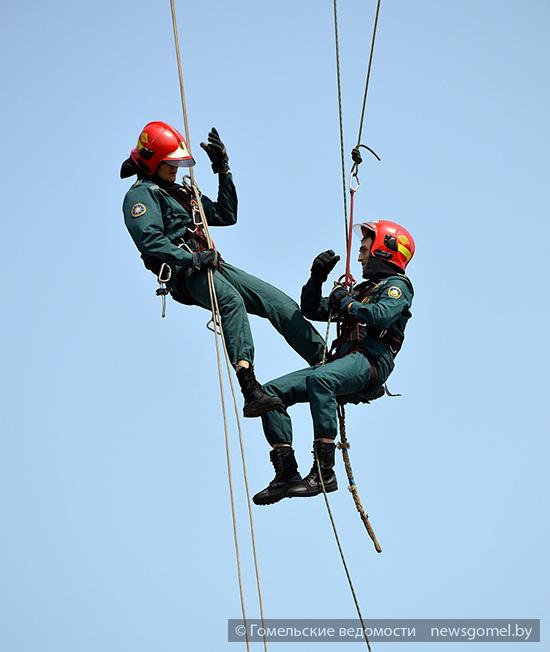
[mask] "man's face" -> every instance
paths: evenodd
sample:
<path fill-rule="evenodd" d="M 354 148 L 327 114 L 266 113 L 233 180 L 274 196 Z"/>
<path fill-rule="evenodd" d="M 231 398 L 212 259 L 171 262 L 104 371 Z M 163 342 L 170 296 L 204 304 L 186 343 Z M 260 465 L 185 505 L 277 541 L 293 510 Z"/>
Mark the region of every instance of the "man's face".
<path fill-rule="evenodd" d="M 361 264 L 363 269 L 364 270 L 367 263 L 371 255 L 371 248 L 374 241 L 374 237 L 369 235 L 363 238 L 359 249 L 359 253 L 358 260 Z"/>
<path fill-rule="evenodd" d="M 157 170 L 157 175 L 163 180 L 168 182 L 175 183 L 177 175 L 177 167 L 161 161 Z"/>

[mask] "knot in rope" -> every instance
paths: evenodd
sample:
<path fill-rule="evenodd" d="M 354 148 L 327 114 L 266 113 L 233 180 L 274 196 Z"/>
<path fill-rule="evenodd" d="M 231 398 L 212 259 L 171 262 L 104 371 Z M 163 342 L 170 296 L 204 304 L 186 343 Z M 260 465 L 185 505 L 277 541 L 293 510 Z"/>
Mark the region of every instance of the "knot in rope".
<path fill-rule="evenodd" d="M 360 151 L 359 146 L 353 148 L 351 154 L 353 162 L 358 165 L 362 163 L 362 159 Z"/>
<path fill-rule="evenodd" d="M 360 143 L 352 149 L 351 154 L 353 164 L 351 169 L 350 192 L 353 194 L 358 188 L 360 184 L 359 178 L 358 176 L 359 166 L 363 161 L 360 150 L 360 148 L 364 148 L 367 151 L 380 162 L 381 158 L 373 149 L 366 145 Z"/>

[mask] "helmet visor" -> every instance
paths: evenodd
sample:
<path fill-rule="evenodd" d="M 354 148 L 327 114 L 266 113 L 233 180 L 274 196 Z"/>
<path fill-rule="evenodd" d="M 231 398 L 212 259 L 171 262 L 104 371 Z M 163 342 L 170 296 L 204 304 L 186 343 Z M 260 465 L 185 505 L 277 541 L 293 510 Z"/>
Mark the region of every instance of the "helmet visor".
<path fill-rule="evenodd" d="M 195 161 L 191 155 L 184 142 L 181 141 L 177 149 L 167 155 L 163 162 L 176 167 L 191 167 L 195 165 Z"/>
<path fill-rule="evenodd" d="M 358 224 L 353 227 L 353 230 L 357 238 L 361 240 L 366 237 L 370 236 L 374 238 L 376 235 L 376 231 L 374 226 L 370 223 L 361 223 L 363 224 Z"/>

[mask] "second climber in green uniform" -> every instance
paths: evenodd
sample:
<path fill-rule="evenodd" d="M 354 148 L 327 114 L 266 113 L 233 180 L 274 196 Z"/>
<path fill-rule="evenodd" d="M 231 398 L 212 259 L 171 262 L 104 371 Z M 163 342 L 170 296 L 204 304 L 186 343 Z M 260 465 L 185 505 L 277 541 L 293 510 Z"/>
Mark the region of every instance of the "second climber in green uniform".
<path fill-rule="evenodd" d="M 322 285 L 340 258 L 331 250 L 321 253 L 313 262 L 310 278 L 302 289 L 301 305 L 303 314 L 310 319 L 322 321 L 333 320 L 338 323 L 338 337 L 333 344 L 326 363 L 294 372 L 267 383 L 263 389 L 282 400 L 283 407 L 262 415 L 265 436 L 272 447 L 270 457 L 275 469 L 275 477 L 267 487 L 254 496 L 254 503 L 262 505 L 272 504 L 286 497 L 306 497 L 318 495 L 322 489 L 316 461 L 304 480 L 300 476 L 292 445 L 292 424 L 287 408 L 299 402 L 309 402 L 313 423 L 314 453 L 319 462 L 325 490 L 331 492 L 337 490 L 337 480 L 333 470 L 337 429 L 337 407 L 339 402 L 365 403 L 383 394 L 383 386 L 394 367 L 394 359 L 403 342 L 405 327 L 409 319 L 413 296 L 412 283 L 404 272 L 414 253 L 415 246 L 411 234 L 395 222 L 380 220 L 359 225 L 355 227 L 361 238 L 359 261 L 362 265 L 364 281 L 350 290 L 345 287 L 336 287 L 327 298 L 322 296 Z"/>
<path fill-rule="evenodd" d="M 149 122 L 141 132 L 137 144 L 121 167 L 121 178 L 137 175 L 137 180 L 127 192 L 123 204 L 124 220 L 147 268 L 164 280 L 173 298 L 182 303 L 211 308 L 207 270 L 211 269 L 218 301 L 221 321 L 231 363 L 235 368 L 244 398 L 244 417 L 259 416 L 282 405 L 281 399 L 265 392 L 254 376 L 254 345 L 247 313 L 267 318 L 293 349 L 311 366 L 320 361 L 324 347 L 324 340 L 316 330 L 303 316 L 297 303 L 275 287 L 224 261 L 216 250 L 208 247 L 193 202 L 193 196 L 189 187 L 176 183 L 177 167 L 189 167 L 195 164 L 182 134 L 165 122 Z M 217 201 L 202 195 L 202 203 L 209 226 L 230 226 L 237 222 L 237 195 L 229 168 L 227 152 L 216 130 L 212 128 L 207 143 L 200 143 L 211 160 L 213 172 L 218 174 L 219 185 Z"/>

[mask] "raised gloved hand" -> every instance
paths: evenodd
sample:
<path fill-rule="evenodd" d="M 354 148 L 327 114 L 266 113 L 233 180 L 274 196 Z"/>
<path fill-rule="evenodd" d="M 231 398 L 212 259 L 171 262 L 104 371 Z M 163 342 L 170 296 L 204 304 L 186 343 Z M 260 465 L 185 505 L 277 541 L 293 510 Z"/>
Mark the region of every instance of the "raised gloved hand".
<path fill-rule="evenodd" d="M 212 164 L 212 169 L 214 173 L 225 173 L 229 172 L 228 154 L 224 145 L 219 136 L 218 132 L 214 126 L 208 134 L 208 143 L 201 142 L 200 145 L 206 152 Z"/>
<path fill-rule="evenodd" d="M 311 276 L 315 279 L 324 282 L 327 280 L 328 276 L 340 259 L 340 256 L 336 255 L 333 250 L 328 250 L 318 255 L 313 261 L 311 269 Z"/>
<path fill-rule="evenodd" d="M 192 265 L 194 269 L 199 270 L 203 270 L 210 267 L 217 267 L 219 262 L 219 255 L 217 251 L 213 249 L 206 249 L 206 250 L 199 252 L 193 254 L 193 260 Z"/>
<path fill-rule="evenodd" d="M 336 286 L 329 296 L 329 304 L 333 312 L 339 315 L 344 315 L 347 308 L 350 304 L 354 302 L 354 299 L 347 288 L 343 286 Z"/>

